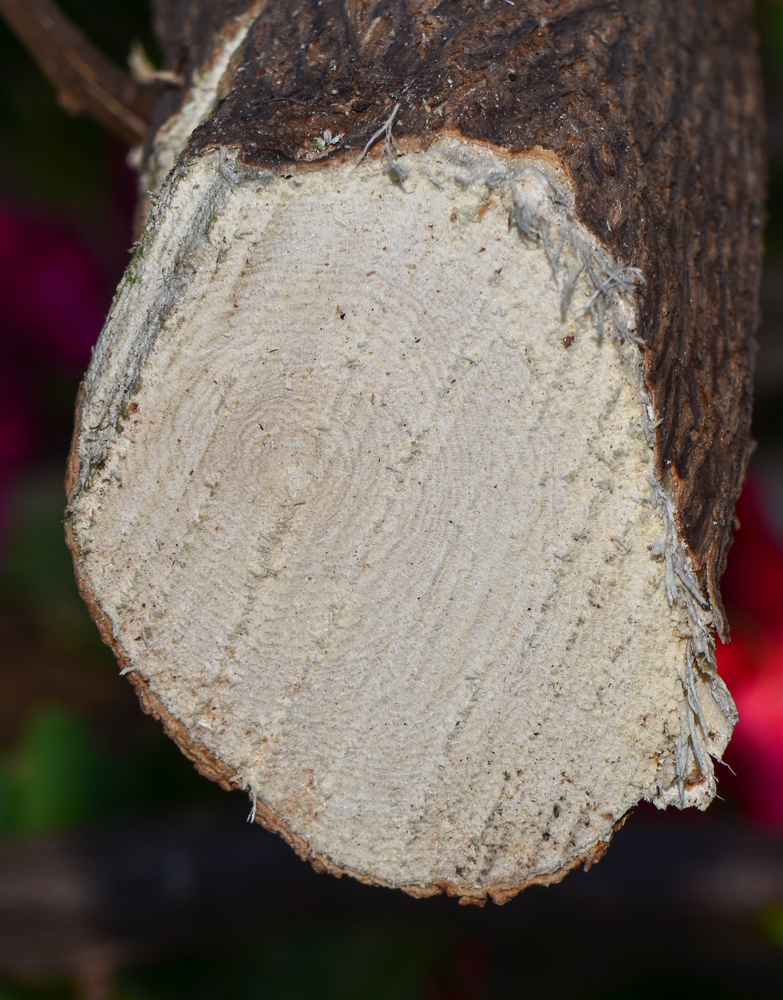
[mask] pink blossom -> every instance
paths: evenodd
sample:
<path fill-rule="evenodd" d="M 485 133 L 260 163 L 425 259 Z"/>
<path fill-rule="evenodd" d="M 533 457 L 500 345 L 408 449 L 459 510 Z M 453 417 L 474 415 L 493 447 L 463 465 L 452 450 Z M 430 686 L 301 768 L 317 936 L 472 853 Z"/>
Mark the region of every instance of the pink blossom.
<path fill-rule="evenodd" d="M 737 703 L 740 718 L 725 758 L 736 773 L 736 779 L 727 781 L 744 812 L 756 822 L 783 828 L 783 549 L 771 530 L 757 484 L 750 480 L 737 507 L 741 526 L 730 554 L 723 587 L 732 626 L 732 643 L 718 648 L 718 666 Z"/>

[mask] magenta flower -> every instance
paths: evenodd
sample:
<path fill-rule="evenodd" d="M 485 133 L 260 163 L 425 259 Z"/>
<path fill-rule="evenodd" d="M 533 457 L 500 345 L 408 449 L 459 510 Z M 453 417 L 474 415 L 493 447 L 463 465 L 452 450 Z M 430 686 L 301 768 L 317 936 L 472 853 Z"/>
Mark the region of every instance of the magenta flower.
<path fill-rule="evenodd" d="M 745 813 L 756 822 L 783 828 L 783 548 L 770 529 L 758 488 L 751 478 L 737 506 L 741 526 L 730 554 L 723 587 L 732 625 L 732 644 L 718 647 L 718 665 L 735 698 L 740 716 L 726 759 L 736 773 L 736 778 L 728 782 Z"/>

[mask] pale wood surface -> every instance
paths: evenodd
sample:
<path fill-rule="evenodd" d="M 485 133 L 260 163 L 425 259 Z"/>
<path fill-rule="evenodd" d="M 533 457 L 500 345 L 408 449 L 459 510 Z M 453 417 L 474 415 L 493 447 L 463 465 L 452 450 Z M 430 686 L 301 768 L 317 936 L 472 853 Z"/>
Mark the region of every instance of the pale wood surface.
<path fill-rule="evenodd" d="M 733 708 L 713 682 L 692 676 L 689 651 L 705 629 L 697 604 L 674 578 L 688 569 L 658 496 L 631 297 L 632 280 L 573 218 L 573 193 L 555 161 L 541 157 L 505 157 L 478 144 L 444 141 L 392 164 L 378 158 L 278 176 L 240 167 L 218 149 L 186 162 L 175 174 L 123 284 L 84 386 L 71 524 L 80 575 L 120 656 L 195 754 L 251 796 L 259 817 L 324 866 L 422 895 L 445 889 L 467 899 L 504 898 L 533 881 L 550 881 L 602 850 L 617 825 L 638 800 L 706 806 L 715 792 L 708 752 L 720 754 L 731 730 Z"/>

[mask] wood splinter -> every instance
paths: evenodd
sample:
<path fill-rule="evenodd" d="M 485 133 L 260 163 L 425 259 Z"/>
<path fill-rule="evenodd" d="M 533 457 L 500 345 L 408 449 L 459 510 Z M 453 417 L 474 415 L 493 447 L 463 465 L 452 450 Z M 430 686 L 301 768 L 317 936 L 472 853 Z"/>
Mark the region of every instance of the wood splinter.
<path fill-rule="evenodd" d="M 254 816 L 319 867 L 423 896 L 445 891 L 466 902 L 505 901 L 529 884 L 554 882 L 579 863 L 595 861 L 637 802 L 705 808 L 716 793 L 712 759 L 721 759 L 737 715 L 715 667 L 713 629 L 728 638 L 718 588 L 749 451 L 750 375 L 759 272 L 763 174 L 758 76 L 748 3 L 642 0 L 446 4 L 408 0 L 301 0 L 295 17 L 284 0 L 239 4 L 192 1 L 157 7 L 163 42 L 189 66 L 180 104 L 156 129 L 142 171 L 154 204 L 83 384 L 70 470 L 68 531 L 82 593 L 143 702 L 206 775 L 251 795 Z"/>

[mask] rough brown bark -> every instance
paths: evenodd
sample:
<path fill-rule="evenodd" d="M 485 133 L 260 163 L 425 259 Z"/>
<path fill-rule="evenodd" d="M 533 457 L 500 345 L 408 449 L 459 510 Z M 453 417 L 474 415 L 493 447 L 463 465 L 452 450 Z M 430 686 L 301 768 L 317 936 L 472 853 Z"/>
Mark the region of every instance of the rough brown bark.
<path fill-rule="evenodd" d="M 760 271 L 764 179 L 762 103 L 749 0 L 723 0 L 710 4 L 640 0 L 527 0 L 516 5 L 399 0 L 372 2 L 270 0 L 256 19 L 224 85 L 225 98 L 191 138 L 193 151 L 216 144 L 238 148 L 243 162 L 276 169 L 311 158 L 311 137 L 327 129 L 344 132 L 349 146 L 360 150 L 398 101 L 401 107 L 394 133 L 407 149 L 423 148 L 442 132 L 487 141 L 512 151 L 552 150 L 571 171 L 580 219 L 620 259 L 649 275 L 639 292 L 648 384 L 663 422 L 655 431 L 657 468 L 676 499 L 679 523 L 710 596 L 720 637 L 729 638 L 718 585 L 731 541 L 732 517 L 750 453 L 751 374 Z M 216 4 L 168 0 L 159 5 L 159 22 L 170 53 L 198 65 L 206 34 L 251 5 L 247 3 Z"/>

